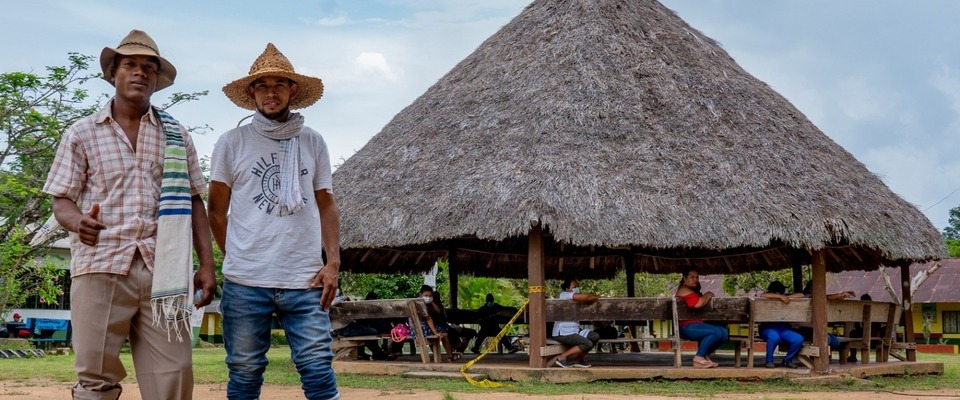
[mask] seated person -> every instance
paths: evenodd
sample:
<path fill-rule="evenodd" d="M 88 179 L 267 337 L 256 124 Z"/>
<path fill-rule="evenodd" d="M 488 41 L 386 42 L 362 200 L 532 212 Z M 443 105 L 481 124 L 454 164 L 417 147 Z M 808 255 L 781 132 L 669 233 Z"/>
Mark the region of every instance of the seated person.
<path fill-rule="evenodd" d="M 764 322 L 759 325 L 759 335 L 766 343 L 766 353 L 765 366 L 768 368 L 774 368 L 774 351 L 779 344 L 782 352 L 785 344 L 787 353 L 782 362 L 783 367 L 794 369 L 799 367 L 794 362 L 803 344 L 803 339 L 802 335 L 793 329 L 789 323 L 783 322 Z M 764 298 L 779 300 L 785 304 L 789 304 L 791 298 L 803 298 L 802 293 L 796 293 L 789 296 L 785 294 L 786 288 L 780 281 L 772 281 L 765 292 L 760 296 Z"/>
<path fill-rule="evenodd" d="M 622 336 L 611 321 L 595 321 L 593 324 L 594 328 L 593 330 L 598 334 L 600 340 L 607 339 L 616 339 Z M 618 344 L 614 343 L 609 343 L 609 348 L 611 353 L 616 353 Z M 596 347 L 598 353 L 602 353 L 602 343 Z"/>
<path fill-rule="evenodd" d="M 517 309 L 512 309 L 498 304 L 494 301 L 494 297 L 492 293 L 487 293 L 484 305 L 477 309 L 477 314 L 479 318 L 479 323 L 480 329 L 474 340 L 474 344 L 470 351 L 479 355 L 481 351 L 480 346 L 487 337 L 496 337 L 499 333 L 501 328 L 497 318 L 502 312 L 510 312 L 515 313 Z M 501 340 L 497 345 L 503 345 L 511 354 L 520 350 L 515 346 L 508 341 Z"/>
<path fill-rule="evenodd" d="M 581 330 L 579 321 L 556 321 L 552 333 L 553 339 L 562 344 L 571 347 L 557 358 L 556 365 L 562 368 L 574 367 L 581 368 L 589 368 L 590 364 L 585 363 L 585 357 L 588 353 L 599 341 L 599 334 L 588 329 Z M 579 293 L 579 284 L 577 279 L 568 278 L 561 285 L 562 290 L 558 299 L 587 303 L 595 302 L 599 297 L 594 293 Z M 574 356 L 573 362 L 569 359 Z"/>
<path fill-rule="evenodd" d="M 449 329 L 445 319 L 443 306 L 432 287 L 428 285 L 423 285 L 420 291 L 420 295 L 426 305 L 428 314 L 421 318 L 421 327 L 425 336 L 437 335 L 447 354 L 447 361 L 450 362 L 461 359 L 462 353 L 455 351 L 451 344 L 450 338 L 448 334 Z M 411 330 L 412 336 L 416 330 Z"/>
<path fill-rule="evenodd" d="M 855 292 L 850 291 L 831 293 L 827 294 L 827 300 L 846 300 L 844 299 L 855 297 Z M 812 341 L 813 332 L 813 328 L 809 326 L 799 325 L 797 327 L 797 331 L 801 333 L 806 341 Z M 839 338 L 835 335 L 831 333 L 827 333 L 828 345 L 831 351 L 839 350 L 840 344 Z M 808 280 L 806 283 L 802 292 L 805 298 L 809 298 L 812 297 L 812 281 Z"/>
<path fill-rule="evenodd" d="M 721 345 L 729 340 L 729 331 L 724 327 L 709 324 L 702 320 L 679 321 L 679 331 L 680 337 L 686 340 L 693 340 L 698 342 L 698 349 L 693 361 L 693 368 L 713 368 L 719 366 L 719 363 L 712 361 L 709 356 L 715 352 Z M 705 307 L 715 295 L 711 292 L 700 294 L 699 272 L 694 268 L 688 268 L 684 272 L 675 296 L 683 300 L 687 307 L 699 309 Z"/>

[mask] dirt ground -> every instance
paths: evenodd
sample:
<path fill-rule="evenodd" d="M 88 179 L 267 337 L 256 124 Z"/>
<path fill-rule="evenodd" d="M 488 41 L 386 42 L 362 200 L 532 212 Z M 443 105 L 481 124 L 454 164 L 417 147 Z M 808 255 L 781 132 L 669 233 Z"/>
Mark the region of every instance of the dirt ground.
<path fill-rule="evenodd" d="M 713 398 L 726 400 L 741 399 L 811 399 L 856 400 L 864 399 L 877 400 L 893 400 L 922 399 L 927 400 L 950 399 L 960 399 L 960 390 L 946 390 L 942 391 L 913 391 L 906 393 L 878 392 L 865 391 L 857 392 L 808 392 L 804 393 L 726 394 Z M 621 400 L 632 399 L 669 400 L 688 399 L 683 397 L 616 395 L 592 394 L 575 394 L 559 396 L 525 395 L 507 392 L 494 392 L 492 393 L 450 393 L 456 400 L 529 400 L 546 398 L 552 400 Z M 0 400 L 60 400 L 69 398 L 69 384 L 56 383 L 34 386 L 13 382 L 2 382 L 0 389 Z M 343 400 L 362 399 L 418 400 L 439 400 L 443 398 L 443 393 L 436 391 L 397 391 L 369 389 L 340 388 Z M 262 394 L 262 400 L 303 400 L 304 396 L 298 387 L 269 385 L 264 387 Z M 199 385 L 194 389 L 194 400 L 225 400 L 225 385 Z M 141 400 L 137 386 L 130 383 L 124 387 L 123 400 Z"/>

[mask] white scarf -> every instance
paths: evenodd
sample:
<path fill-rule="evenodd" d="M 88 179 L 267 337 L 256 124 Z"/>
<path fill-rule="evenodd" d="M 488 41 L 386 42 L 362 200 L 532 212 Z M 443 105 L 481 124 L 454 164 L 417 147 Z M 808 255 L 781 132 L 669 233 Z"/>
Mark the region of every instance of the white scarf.
<path fill-rule="evenodd" d="M 300 113 L 291 113 L 287 121 L 279 122 L 269 119 L 258 112 L 253 116 L 252 125 L 255 131 L 265 137 L 279 141 L 280 149 L 280 174 L 279 207 L 278 216 L 290 215 L 299 211 L 304 206 L 303 193 L 300 181 L 300 164 L 299 135 L 303 127 L 304 119 Z"/>

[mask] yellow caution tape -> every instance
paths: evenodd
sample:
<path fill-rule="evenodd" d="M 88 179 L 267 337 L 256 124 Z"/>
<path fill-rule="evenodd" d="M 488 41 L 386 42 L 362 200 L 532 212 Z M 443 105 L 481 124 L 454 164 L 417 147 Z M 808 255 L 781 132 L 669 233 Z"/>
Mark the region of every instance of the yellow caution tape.
<path fill-rule="evenodd" d="M 527 299 L 518 311 L 501 330 L 479 356 L 474 359 L 469 361 L 462 366 L 459 373 L 473 386 L 481 388 L 499 388 L 511 385 L 494 382 L 486 379 L 481 381 L 477 381 L 471 378 L 467 374 L 467 370 L 473 365 L 483 359 L 486 355 L 497 347 L 503 337 L 519 316 L 522 315 L 529 303 Z M 534 287 L 530 287 L 532 292 Z M 541 290 L 544 287 L 540 286 Z"/>
<path fill-rule="evenodd" d="M 531 293 L 544 293 L 545 291 L 545 287 L 543 286 L 529 286 L 528 288 L 528 292 Z"/>

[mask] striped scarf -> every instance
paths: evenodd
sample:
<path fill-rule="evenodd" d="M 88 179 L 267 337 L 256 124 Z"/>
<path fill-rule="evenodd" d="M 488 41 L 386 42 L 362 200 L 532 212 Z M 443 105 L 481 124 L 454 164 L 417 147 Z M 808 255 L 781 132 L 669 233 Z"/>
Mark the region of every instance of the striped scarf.
<path fill-rule="evenodd" d="M 286 121 L 280 122 L 270 119 L 258 112 L 253 116 L 252 125 L 255 131 L 265 137 L 279 141 L 279 159 L 280 169 L 279 173 L 280 185 L 278 198 L 279 202 L 278 216 L 284 216 L 294 214 L 302 208 L 304 203 L 302 187 L 300 181 L 300 166 L 299 135 L 304 125 L 304 117 L 298 113 L 291 113 Z"/>
<path fill-rule="evenodd" d="M 192 312 L 192 281 L 190 277 L 193 270 L 192 255 L 192 207 L 186 148 L 179 123 L 167 113 L 159 109 L 155 109 L 159 115 L 166 139 L 159 205 L 155 263 L 151 296 L 151 303 L 153 314 L 153 323 L 167 332 L 169 341 L 171 332 L 175 333 L 177 340 L 183 342 L 183 329 L 192 335 L 189 319 Z"/>

